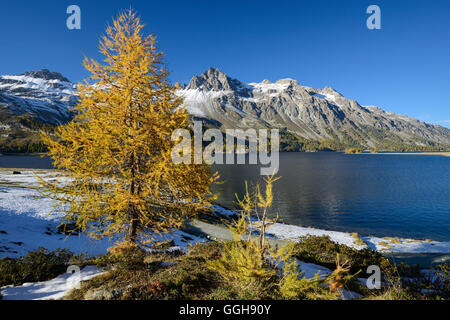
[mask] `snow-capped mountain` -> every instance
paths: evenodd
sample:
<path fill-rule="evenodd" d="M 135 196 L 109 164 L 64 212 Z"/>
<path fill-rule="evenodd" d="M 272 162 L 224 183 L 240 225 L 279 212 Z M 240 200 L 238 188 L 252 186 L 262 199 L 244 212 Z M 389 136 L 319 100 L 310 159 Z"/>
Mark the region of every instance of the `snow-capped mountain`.
<path fill-rule="evenodd" d="M 428 124 L 413 118 L 384 111 L 376 106 L 361 106 L 357 101 L 346 98 L 331 87 L 317 89 L 300 85 L 296 80 L 288 79 L 279 80 L 274 83 L 267 80 L 257 83 L 244 83 L 236 79 L 232 79 L 218 69 L 212 68 L 198 76 L 194 76 L 188 85 L 180 88 L 176 93 L 184 97 L 184 103 L 189 112 L 197 117 L 215 121 L 221 128 L 284 128 L 303 138 L 317 141 L 325 139 L 343 142 L 357 142 L 366 147 L 373 147 L 398 144 L 413 145 L 450 145 L 450 130 L 441 126 Z"/>
<path fill-rule="evenodd" d="M 267 80 L 257 83 L 245 83 L 229 77 L 218 69 L 211 68 L 198 76 L 194 76 L 188 84 L 181 87 L 176 93 L 184 98 L 184 104 L 191 115 L 205 120 L 209 123 L 222 129 L 233 128 L 275 128 L 286 129 L 302 138 L 314 141 L 321 141 L 325 140 L 374 147 L 388 148 L 394 145 L 417 145 L 450 146 L 450 130 L 441 126 L 428 124 L 409 117 L 388 112 L 374 106 L 362 106 L 354 100 L 346 98 L 331 87 L 317 89 L 300 85 L 296 80 L 282 79 L 273 83 Z M 17 123 L 16 116 L 25 115 L 43 123 L 55 125 L 69 121 L 72 115 L 69 109 L 77 103 L 76 86 L 60 74 L 45 69 L 17 75 L 0 76 L 0 136 L 6 137 L 12 142 L 30 130 Z M 18 129 L 15 135 L 10 133 Z"/>
<path fill-rule="evenodd" d="M 71 114 L 69 110 L 76 102 L 78 98 L 73 94 L 77 87 L 61 74 L 44 69 L 36 71 L 28 72 L 18 75 L 8 75 L 0 76 L 0 111 L 7 112 L 11 112 L 15 115 L 21 115 L 25 114 L 41 122 L 51 124 L 58 124 L 66 122 L 71 119 Z"/>

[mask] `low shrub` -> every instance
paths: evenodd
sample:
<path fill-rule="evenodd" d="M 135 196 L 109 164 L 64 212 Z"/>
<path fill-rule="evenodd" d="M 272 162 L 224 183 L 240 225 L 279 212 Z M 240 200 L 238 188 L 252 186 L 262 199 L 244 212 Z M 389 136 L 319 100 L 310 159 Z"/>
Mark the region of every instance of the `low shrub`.
<path fill-rule="evenodd" d="M 332 290 L 331 287 L 327 289 L 327 285 L 331 285 L 331 281 L 336 277 L 332 276 L 327 276 L 325 277 L 318 272 L 313 279 L 305 279 L 299 271 L 297 263 L 295 259 L 285 259 L 282 269 L 282 272 L 278 286 L 281 298 L 290 300 L 294 299 L 309 300 L 334 300 L 338 298 L 339 294 L 338 290 Z"/>
<path fill-rule="evenodd" d="M 217 257 L 222 245 L 214 242 L 196 244 L 191 247 L 188 254 L 174 257 L 172 255 L 157 253 L 144 253 L 143 259 L 140 258 L 141 253 L 138 254 L 138 264 L 130 269 L 129 264 L 136 256 L 132 255 L 133 259 L 121 257 L 127 262 L 119 260 L 111 252 L 100 258 L 103 267 L 110 269 L 107 273 L 81 284 L 81 288 L 72 290 L 64 299 L 88 299 L 92 292 L 112 291 L 121 292 L 121 296 L 117 299 L 134 300 L 177 299 L 215 299 L 217 295 L 231 297 L 233 293 L 224 294 L 219 291 L 214 293 L 219 287 L 221 283 L 218 274 L 206 268 L 206 261 Z M 141 260 L 147 261 L 142 265 Z"/>
<path fill-rule="evenodd" d="M 434 274 L 435 274 L 435 276 L 434 287 L 438 289 L 438 293 L 440 298 L 446 299 L 450 299 L 450 265 L 448 264 L 442 264 L 444 265 L 439 265 L 437 269 Z"/>
<path fill-rule="evenodd" d="M 144 249 L 129 243 L 125 242 L 117 245 L 109 249 L 107 254 L 100 256 L 95 260 L 95 264 L 99 267 L 108 269 L 109 268 L 114 267 L 120 270 L 126 271 L 142 269 L 146 264 L 144 260 L 147 254 L 147 253 Z"/>
<path fill-rule="evenodd" d="M 25 257 L 21 257 L 17 259 L 9 258 L 0 259 L 0 286 L 11 285 L 20 285 L 26 282 L 33 282 L 50 280 L 67 271 L 67 268 L 73 256 L 70 251 L 63 249 L 58 249 L 54 251 L 49 251 L 42 247 L 38 249 L 30 252 Z"/>
<path fill-rule="evenodd" d="M 331 241 L 329 236 L 307 236 L 299 239 L 294 248 L 293 255 L 302 261 L 321 265 L 333 270 L 335 266 L 336 254 L 340 255 L 342 259 L 349 261 L 350 267 L 350 272 L 355 273 L 361 270 L 364 273 L 369 265 L 378 265 L 382 270 L 393 267 L 388 259 L 379 253 L 368 248 L 360 250 L 355 249 L 351 247 Z"/>
<path fill-rule="evenodd" d="M 363 152 L 362 149 L 358 148 L 346 148 L 345 151 L 346 154 L 358 154 Z"/>

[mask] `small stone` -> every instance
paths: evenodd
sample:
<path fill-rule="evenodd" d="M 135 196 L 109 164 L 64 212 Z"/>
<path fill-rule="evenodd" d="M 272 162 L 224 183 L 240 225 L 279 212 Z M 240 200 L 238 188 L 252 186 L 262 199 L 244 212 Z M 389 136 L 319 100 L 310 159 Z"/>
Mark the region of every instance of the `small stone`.
<path fill-rule="evenodd" d="M 103 289 L 97 290 L 91 289 L 86 293 L 84 298 L 87 300 L 112 300 L 120 298 L 122 294 L 122 290 L 120 289 L 115 289 L 109 290 L 111 289 Z"/>

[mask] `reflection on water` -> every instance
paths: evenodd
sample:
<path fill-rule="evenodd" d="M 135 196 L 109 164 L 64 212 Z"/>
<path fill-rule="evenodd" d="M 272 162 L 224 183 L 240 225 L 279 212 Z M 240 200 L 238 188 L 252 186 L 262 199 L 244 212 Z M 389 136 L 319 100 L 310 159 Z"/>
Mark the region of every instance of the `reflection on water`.
<path fill-rule="evenodd" d="M 276 183 L 274 209 L 286 223 L 332 230 L 359 232 L 364 235 L 387 236 L 398 236 L 416 238 L 427 238 L 450 241 L 450 158 L 438 156 L 400 155 L 346 155 L 339 153 L 327 153 L 281 153 L 279 174 L 283 178 Z M 214 188 L 221 192 L 220 203 L 232 208 L 235 193 L 243 195 L 245 179 L 253 184 L 262 180 L 257 166 L 243 165 L 219 165 L 214 168 L 219 171 L 225 183 Z"/>

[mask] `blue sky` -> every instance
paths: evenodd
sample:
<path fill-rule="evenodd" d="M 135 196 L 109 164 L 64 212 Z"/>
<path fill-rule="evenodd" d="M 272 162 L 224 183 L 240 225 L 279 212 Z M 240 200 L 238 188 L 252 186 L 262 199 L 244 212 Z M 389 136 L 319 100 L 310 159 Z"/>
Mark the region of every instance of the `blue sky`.
<path fill-rule="evenodd" d="M 0 2 L 0 74 L 16 74 L 31 70 L 45 68 L 60 72 L 76 83 L 89 75 L 81 65 L 84 56 L 101 59 L 98 53 L 98 41 L 106 26 L 120 10 L 131 6 L 139 12 L 147 26 L 144 31 L 157 33 L 160 48 L 165 52 L 172 81 L 188 82 L 192 75 L 201 73 L 211 66 L 217 67 L 229 75 L 246 82 L 258 82 L 264 79 L 275 81 L 281 78 L 296 78 L 300 84 L 315 87 L 331 86 L 347 97 L 355 99 L 363 105 L 377 105 L 386 110 L 415 117 L 425 121 L 450 126 L 450 0 L 419 1 L 407 0 L 383 1 L 378 0 L 306 1 L 266 1 L 262 0 L 220 1 L 140 1 L 112 0 L 30 1 L 17 0 Z M 83 29 L 70 31 L 66 27 L 66 8 L 73 3 L 81 7 Z M 376 3 L 381 9 L 381 30 L 369 30 L 366 26 L 366 7 Z"/>

